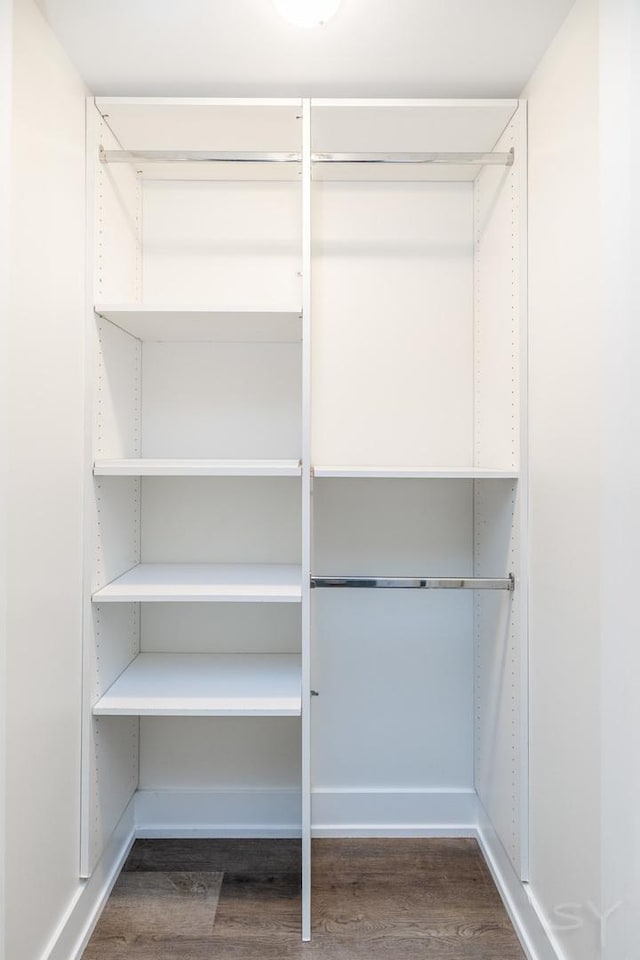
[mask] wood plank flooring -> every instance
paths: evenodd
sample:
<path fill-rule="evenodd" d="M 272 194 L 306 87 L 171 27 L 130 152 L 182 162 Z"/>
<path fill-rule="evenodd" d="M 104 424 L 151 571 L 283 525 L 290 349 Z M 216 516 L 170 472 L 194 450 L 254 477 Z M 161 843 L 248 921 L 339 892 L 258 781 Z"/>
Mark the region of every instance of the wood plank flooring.
<path fill-rule="evenodd" d="M 313 841 L 313 941 L 307 945 L 300 942 L 300 843 L 292 840 L 139 840 L 135 844 L 83 956 L 83 960 L 392 960 L 524 960 L 524 956 L 476 842 L 469 839 L 341 839 Z"/>

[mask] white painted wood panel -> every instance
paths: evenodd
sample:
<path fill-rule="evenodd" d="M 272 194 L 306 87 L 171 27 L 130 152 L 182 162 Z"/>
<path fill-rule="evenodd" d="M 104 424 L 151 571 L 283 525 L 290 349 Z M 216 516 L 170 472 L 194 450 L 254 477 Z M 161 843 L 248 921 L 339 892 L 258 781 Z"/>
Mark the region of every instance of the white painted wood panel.
<path fill-rule="evenodd" d="M 514 148 L 516 156 L 512 167 L 484 167 L 474 183 L 475 264 L 474 277 L 474 463 L 481 468 L 509 464 L 516 469 L 519 465 L 521 416 L 520 395 L 522 314 L 526 306 L 524 244 L 521 228 L 527 201 L 519 196 L 526 183 L 526 115 L 524 105 L 504 133 L 495 148 L 503 150 Z"/>
<path fill-rule="evenodd" d="M 271 564 L 219 564 L 187 563 L 179 564 L 145 563 L 137 565 L 92 595 L 94 602 L 201 602 L 219 601 L 224 602 L 301 602 L 300 566 Z"/>
<path fill-rule="evenodd" d="M 301 548 L 301 501 L 300 480 L 296 478 L 244 477 L 232 478 L 149 478 L 142 479 L 142 560 L 149 563 L 242 563 L 291 564 L 300 562 Z"/>
<path fill-rule="evenodd" d="M 472 482 L 465 479 L 453 484 L 445 480 L 406 480 L 399 485 L 395 479 L 324 478 L 314 482 L 314 574 L 397 575 L 469 576 L 472 571 Z"/>
<path fill-rule="evenodd" d="M 96 456 L 140 456 L 140 393 L 141 345 L 137 340 L 93 314 L 93 299 L 104 295 L 134 301 L 140 294 L 140 194 L 134 170 L 107 171 L 97 161 L 97 144 L 117 148 L 117 143 L 101 121 L 92 101 L 87 102 L 87 142 L 88 222 L 94 225 L 87 234 L 87 254 L 94 259 L 94 272 L 86 287 L 86 358 L 85 539 L 82 767 L 81 876 L 92 874 L 137 785 L 138 755 L 138 724 L 132 719 L 104 725 L 90 713 L 94 702 L 139 651 L 139 619 L 137 607 L 107 609 L 91 603 L 91 593 L 138 562 L 140 555 L 140 483 L 134 478 L 116 484 L 91 478 L 91 464 Z"/>
<path fill-rule="evenodd" d="M 266 310 L 253 307 L 219 310 L 194 307 L 96 304 L 95 309 L 98 314 L 141 341 L 149 341 L 281 342 L 299 342 L 301 338 L 301 322 L 300 308 L 292 303 L 288 308 Z"/>
<path fill-rule="evenodd" d="M 164 791 L 176 790 L 187 795 L 193 791 L 210 789 L 226 793 L 238 791 L 280 791 L 284 789 L 300 789 L 301 724 L 299 717 L 272 717 L 268 723 L 251 717 L 193 718 L 154 718 L 140 718 L 140 732 L 141 744 L 139 789 L 157 791 L 161 798 Z M 270 824 L 267 818 L 263 823 L 268 830 Z"/>
<path fill-rule="evenodd" d="M 301 553 L 303 586 L 301 609 L 301 664 L 302 686 L 301 751 L 301 867 L 301 911 L 302 941 L 309 941 L 311 937 L 311 880 L 312 876 L 311 827 L 311 645 L 312 636 L 311 595 L 312 538 L 313 527 L 312 506 L 311 404 L 312 378 L 311 351 L 312 310 L 311 301 L 312 215 L 311 154 L 311 101 L 305 98 L 302 113 L 303 124 L 302 207 L 302 262 L 303 326 L 301 410 L 302 414 L 302 498 Z"/>
<path fill-rule="evenodd" d="M 263 101 L 237 99 L 139 98 L 119 98 L 99 97 L 95 102 L 124 149 L 249 151 L 272 152 L 299 151 L 301 146 L 301 101 L 294 99 Z"/>
<path fill-rule="evenodd" d="M 87 591 L 96 591 L 140 561 L 140 480 L 133 478 L 118 480 L 106 478 L 95 479 L 93 493 L 95 500 L 95 535 L 92 541 L 93 551 L 91 576 L 87 580 Z"/>
<path fill-rule="evenodd" d="M 143 182 L 143 249 L 144 253 L 143 304 L 179 304 L 233 311 L 239 305 L 253 303 L 263 310 L 282 310 L 283 305 L 293 305 L 294 311 L 301 302 L 300 205 L 300 186 L 298 182 L 165 182 L 157 180 Z"/>
<path fill-rule="evenodd" d="M 314 152 L 474 152 L 491 150 L 506 126 L 517 105 L 515 100 L 417 100 L 411 101 L 365 101 L 333 101 L 313 100 L 312 105 L 312 144 Z"/>
<path fill-rule="evenodd" d="M 124 165 L 107 166 L 99 161 L 98 152 L 99 144 L 106 149 L 119 149 L 119 143 L 106 123 L 94 109 L 92 116 L 92 139 L 87 145 L 87 159 L 92 169 L 92 175 L 95 180 L 95 193 L 92 199 L 92 224 L 95 235 L 93 270 L 92 274 L 94 297 L 98 301 L 134 302 L 140 298 L 141 264 L 141 199 L 140 184 L 135 167 Z"/>
<path fill-rule="evenodd" d="M 526 196 L 520 196 L 526 185 L 526 105 L 522 104 L 497 144 L 497 149 L 515 149 L 515 165 L 504 170 L 485 168 L 475 182 L 476 261 L 475 266 L 475 380 L 474 455 L 477 465 L 489 468 L 499 463 L 523 467 L 519 484 L 477 482 L 475 486 L 474 541 L 474 572 L 478 576 L 514 573 L 517 588 L 510 596 L 475 596 L 476 718 L 475 745 L 476 790 L 519 878 L 527 879 L 528 857 L 527 604 L 526 534 L 528 510 L 526 404 Z"/>
<path fill-rule="evenodd" d="M 142 456 L 149 457 L 256 459 L 301 459 L 300 393 L 301 389 L 300 348 L 299 344 L 278 344 L 144 343 L 143 348 L 142 375 L 143 388 L 142 411 Z"/>
<path fill-rule="evenodd" d="M 300 607 L 296 604 L 223 604 L 187 603 L 165 604 L 146 603 L 140 606 L 141 648 L 143 652 L 235 654 L 300 653 L 301 645 Z M 113 609 L 118 609 L 120 605 L 113 604 Z"/>
<path fill-rule="evenodd" d="M 312 707 L 313 788 L 340 788 L 367 791 L 375 788 L 472 787 L 473 777 L 473 705 L 472 598 L 461 591 L 439 592 L 360 590 L 315 590 L 314 595 L 314 651 L 311 682 L 319 694 Z"/>
<path fill-rule="evenodd" d="M 91 401 L 93 421 L 92 453 L 98 457 L 137 457 L 140 451 L 141 367 L 141 346 L 138 341 L 110 323 L 98 317 L 95 321 L 95 336 L 96 356 L 91 358 L 90 367 L 95 379 L 91 386 Z"/>
<path fill-rule="evenodd" d="M 522 790 L 527 788 L 522 781 L 523 724 L 527 720 L 522 698 L 522 666 L 526 653 L 524 628 L 521 619 L 521 594 L 526 587 L 521 578 L 520 518 L 522 507 L 519 498 L 519 485 L 508 481 L 496 482 L 477 481 L 475 485 L 474 506 L 475 539 L 474 548 L 474 576 L 515 575 L 516 589 L 511 593 L 478 591 L 474 598 L 475 642 L 475 787 L 486 812 L 518 875 L 522 866 L 521 858 Z"/>
<path fill-rule="evenodd" d="M 118 678 L 94 706 L 93 715 L 175 716 L 300 716 L 301 707 L 300 657 L 293 655 L 249 655 L 171 654 L 145 653 L 138 656 Z"/>
<path fill-rule="evenodd" d="M 467 465 L 472 462 L 473 321 L 472 314 L 473 253 L 472 190 L 470 184 L 434 183 L 319 183 L 314 186 L 313 367 L 313 460 L 318 463 L 418 467 L 430 464 Z"/>
<path fill-rule="evenodd" d="M 320 694 L 313 702 L 313 789 L 342 788 L 367 792 L 376 788 L 471 788 L 473 779 L 473 680 L 472 595 L 463 591 L 313 590 L 314 630 L 312 685 Z M 404 480 L 321 479 L 314 483 L 314 573 L 467 575 L 472 571 L 472 481 Z"/>
<path fill-rule="evenodd" d="M 149 476 L 164 477 L 182 476 L 189 477 L 239 477 L 250 476 L 289 477 L 300 476 L 301 470 L 300 461 L 290 460 L 223 460 L 140 458 L 131 459 L 102 459 L 94 461 L 94 476 L 145 477 Z"/>

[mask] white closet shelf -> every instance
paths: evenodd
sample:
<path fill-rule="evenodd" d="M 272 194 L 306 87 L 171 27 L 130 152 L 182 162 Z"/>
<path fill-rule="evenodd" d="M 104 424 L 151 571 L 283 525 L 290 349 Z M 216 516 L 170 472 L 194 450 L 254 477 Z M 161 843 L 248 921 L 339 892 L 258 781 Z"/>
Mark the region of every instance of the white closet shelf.
<path fill-rule="evenodd" d="M 318 465 L 313 468 L 314 477 L 319 478 L 385 478 L 468 479 L 518 479 L 519 471 L 512 468 L 494 469 L 475 467 L 445 467 L 418 466 L 414 467 L 362 465 L 364 466 L 334 465 Z"/>
<path fill-rule="evenodd" d="M 301 602 L 301 568 L 297 565 L 273 564 L 218 564 L 186 563 L 180 564 L 140 563 L 93 594 L 93 602 Z"/>
<path fill-rule="evenodd" d="M 141 341 L 180 342 L 206 341 L 213 342 L 300 342 L 302 334 L 301 317 L 302 312 L 300 308 L 259 309 L 254 307 L 231 309 L 214 309 L 189 306 L 149 306 L 137 304 L 97 304 L 93 307 L 96 313 Z"/>
<path fill-rule="evenodd" d="M 130 715 L 137 716 L 296 716 L 301 715 L 301 659 L 299 655 L 271 654 L 267 655 L 175 654 L 141 653 L 136 657 L 94 706 L 93 713 L 98 716 Z"/>
<path fill-rule="evenodd" d="M 105 459 L 95 461 L 93 473 L 97 476 L 166 477 L 181 476 L 232 477 L 255 476 L 280 477 L 297 477 L 301 475 L 301 464 L 299 460 L 272 460 L 258 459 L 252 460 L 146 458 L 133 458 L 129 459 Z"/>

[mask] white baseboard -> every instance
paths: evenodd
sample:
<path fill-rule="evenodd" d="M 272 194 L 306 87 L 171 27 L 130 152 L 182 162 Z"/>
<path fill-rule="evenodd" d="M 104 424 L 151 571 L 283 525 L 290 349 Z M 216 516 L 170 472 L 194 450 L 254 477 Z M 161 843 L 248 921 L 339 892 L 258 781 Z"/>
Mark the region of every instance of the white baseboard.
<path fill-rule="evenodd" d="M 554 952 L 551 957 L 558 960 L 567 960 L 566 954 L 558 941 L 547 920 L 541 907 L 531 889 L 528 885 L 525 885 L 527 893 L 528 899 L 541 927 L 550 943 Z"/>
<path fill-rule="evenodd" d="M 528 885 L 519 879 L 503 846 L 479 804 L 480 821 L 477 828 L 477 838 L 482 852 L 515 930 L 528 960 L 564 960 L 562 954 L 557 950 L 549 931 L 535 907 L 528 891 Z"/>
<path fill-rule="evenodd" d="M 312 833 L 313 837 L 475 836 L 477 817 L 475 792 L 471 790 L 384 790 L 320 789 L 312 793 Z M 135 796 L 137 836 L 146 838 L 177 837 L 296 837 L 301 836 L 300 815 L 300 793 L 294 790 L 166 791 L 141 790 Z"/>
<path fill-rule="evenodd" d="M 312 837 L 475 837 L 477 818 L 477 798 L 474 790 L 468 789 L 442 790 L 438 789 L 376 790 L 319 789 L 312 792 Z"/>
<path fill-rule="evenodd" d="M 272 790 L 247 789 L 218 791 L 182 790 L 141 790 L 134 795 L 137 836 L 143 838 L 301 837 L 300 810 L 300 792 L 296 790 Z"/>
<path fill-rule="evenodd" d="M 83 881 L 79 890 L 64 915 L 49 943 L 42 954 L 42 960 L 79 960 L 86 946 L 118 875 L 136 837 L 134 803 L 133 798 L 127 807 L 91 877 Z"/>

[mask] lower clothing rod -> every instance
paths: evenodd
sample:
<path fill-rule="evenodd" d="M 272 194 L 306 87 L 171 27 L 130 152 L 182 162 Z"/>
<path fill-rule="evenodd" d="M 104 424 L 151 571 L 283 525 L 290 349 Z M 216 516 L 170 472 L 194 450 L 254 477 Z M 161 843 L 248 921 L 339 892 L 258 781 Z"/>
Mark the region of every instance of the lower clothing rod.
<path fill-rule="evenodd" d="M 513 591 L 515 583 L 513 575 L 503 578 L 490 578 L 468 577 L 463 578 L 439 577 L 383 577 L 373 576 L 363 577 L 341 576 L 334 577 L 320 576 L 311 576 L 311 588 L 362 588 L 407 589 L 449 589 L 502 590 Z"/>

